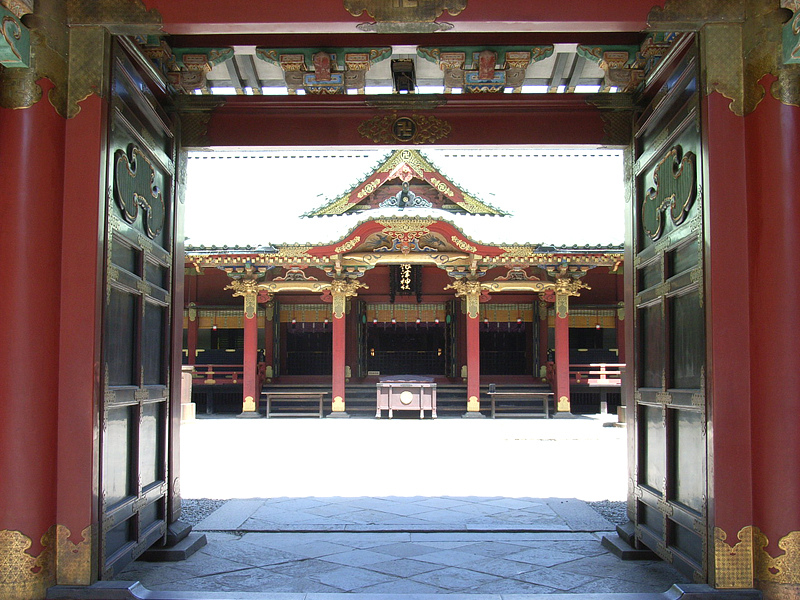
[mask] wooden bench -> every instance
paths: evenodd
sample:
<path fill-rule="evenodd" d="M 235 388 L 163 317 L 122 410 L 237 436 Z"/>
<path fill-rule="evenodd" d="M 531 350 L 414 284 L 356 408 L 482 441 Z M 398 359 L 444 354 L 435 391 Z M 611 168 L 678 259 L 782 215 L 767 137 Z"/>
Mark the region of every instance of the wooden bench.
<path fill-rule="evenodd" d="M 547 418 L 551 418 L 549 404 L 554 392 L 522 392 L 512 391 L 508 392 L 488 391 L 491 401 L 491 418 L 496 418 L 497 409 L 496 402 L 504 400 L 521 399 L 519 400 L 541 398 L 544 410 L 543 414 Z M 504 416 L 521 417 L 529 417 L 532 413 L 521 413 L 503 412 Z"/>
<path fill-rule="evenodd" d="M 318 416 L 318 418 L 323 418 L 323 398 L 326 392 L 270 392 L 262 393 L 266 398 L 266 418 L 270 418 L 271 416 L 284 417 Z M 310 400 L 317 400 L 319 409 L 315 412 L 272 412 L 272 399 L 284 401 L 308 402 Z"/>

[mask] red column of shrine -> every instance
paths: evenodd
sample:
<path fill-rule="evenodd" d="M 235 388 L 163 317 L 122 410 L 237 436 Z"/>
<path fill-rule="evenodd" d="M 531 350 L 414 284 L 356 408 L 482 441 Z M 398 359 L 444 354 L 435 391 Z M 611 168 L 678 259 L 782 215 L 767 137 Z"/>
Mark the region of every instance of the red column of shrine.
<path fill-rule="evenodd" d="M 241 416 L 259 416 L 258 409 L 258 400 L 260 393 L 256 388 L 258 352 L 258 326 L 255 294 L 251 297 L 245 296 L 244 325 L 243 381 L 243 410 Z"/>
<path fill-rule="evenodd" d="M 750 281 L 750 320 L 751 435 L 753 486 L 753 525 L 769 542 L 762 552 L 754 538 L 756 580 L 767 598 L 797 598 L 800 594 L 800 572 L 797 568 L 800 536 L 800 353 L 797 346 L 800 329 L 800 287 L 797 275 L 797 258 L 800 254 L 800 169 L 796 168 L 800 143 L 800 108 L 781 103 L 770 95 L 771 76 L 761 81 L 766 85 L 767 95 L 754 112 L 744 118 L 748 206 L 747 217 Z M 785 80 L 784 89 L 793 85 Z"/>
<path fill-rule="evenodd" d="M 258 284 L 256 278 L 251 275 L 234 281 L 224 289 L 234 290 L 233 296 L 241 296 L 243 300 L 243 320 L 244 338 L 243 361 L 243 399 L 242 412 L 238 417 L 259 417 L 258 404 L 259 392 L 256 388 L 256 377 L 258 350 L 257 310 Z"/>
<path fill-rule="evenodd" d="M 725 537 L 731 546 L 738 542 L 737 534 L 753 525 L 751 450 L 750 397 L 751 379 L 748 367 L 750 361 L 749 272 L 746 259 L 748 240 L 748 199 L 743 191 L 747 188 L 745 121 L 730 110 L 730 101 L 718 93 L 704 98 L 704 136 L 707 149 L 706 173 L 708 201 L 705 205 L 706 235 L 710 242 L 706 270 L 707 285 L 710 301 L 707 306 L 707 343 L 711 368 L 705 376 L 711 400 L 707 409 L 711 444 L 714 536 Z M 732 587 L 733 583 L 721 557 L 716 560 L 713 579 L 719 587 Z M 740 587 L 753 587 L 753 573 L 747 571 L 736 584 Z M 731 214 L 739 215 L 737 219 L 731 219 Z"/>
<path fill-rule="evenodd" d="M 356 280 L 344 279 L 335 279 L 331 282 L 330 295 L 332 302 L 332 410 L 331 416 L 346 417 L 345 392 L 346 379 L 345 375 L 347 358 L 346 353 L 346 344 L 347 328 L 346 317 L 347 299 L 356 296 L 359 289 L 368 287 Z"/>
<path fill-rule="evenodd" d="M 44 589 L 55 581 L 55 560 L 34 572 L 34 562 L 26 563 L 27 558 L 39 556 L 43 552 L 42 536 L 57 524 L 58 428 L 58 411 L 61 290 L 60 286 L 65 147 L 65 122 L 45 98 L 26 110 L 0 109 L 0 180 L 2 184 L 2 234 L 0 238 L 0 259 L 7 273 L 0 299 L 0 312 L 3 316 L 3 342 L 0 346 L 0 388 L 4 393 L 0 406 L 0 548 L 7 565 L 30 565 L 28 570 L 11 571 L 11 583 L 0 578 L 0 597 L 44 597 Z M 76 473 L 75 486 L 90 499 L 92 486 L 85 484 L 81 473 Z M 97 223 L 89 221 L 96 243 Z M 54 550 L 55 538 L 48 545 Z"/>
<path fill-rule="evenodd" d="M 332 321 L 332 354 L 332 409 L 333 413 L 345 413 L 345 378 L 346 356 L 346 315 L 344 311 L 338 315 L 334 312 Z"/>
<path fill-rule="evenodd" d="M 557 412 L 570 412 L 570 385 L 569 330 L 568 301 L 567 295 L 556 294 L 555 333 L 555 357 L 556 387 L 555 391 Z"/>
<path fill-rule="evenodd" d="M 466 323 L 467 363 L 467 413 L 480 414 L 480 331 L 479 327 L 480 323 L 478 309 L 478 301 L 476 297 L 473 302 L 468 296 L 467 303 L 468 309 Z M 470 303 L 474 303 L 474 313 L 471 309 Z"/>

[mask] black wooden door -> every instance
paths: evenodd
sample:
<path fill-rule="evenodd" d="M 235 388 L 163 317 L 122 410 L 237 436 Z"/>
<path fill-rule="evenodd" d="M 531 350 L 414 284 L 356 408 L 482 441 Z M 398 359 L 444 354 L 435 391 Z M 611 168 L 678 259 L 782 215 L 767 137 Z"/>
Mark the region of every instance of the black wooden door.
<path fill-rule="evenodd" d="M 696 581 L 705 581 L 708 569 L 707 466 L 703 260 L 703 200 L 697 52 L 693 36 L 687 36 L 675 43 L 673 51 L 653 73 L 644 96 L 650 99 L 636 123 L 633 148 L 633 215 L 631 226 L 634 269 L 628 271 L 634 299 L 635 351 L 628 372 L 633 375 L 635 428 L 630 503 L 637 539 Z"/>
<path fill-rule="evenodd" d="M 447 302 L 445 325 L 445 344 L 446 376 L 452 378 L 457 378 L 461 375 L 459 370 L 458 359 L 458 318 L 460 307 L 460 300 L 454 299 Z"/>
<path fill-rule="evenodd" d="M 106 299 L 103 320 L 103 371 L 105 390 L 101 416 L 101 465 L 100 474 L 102 533 L 100 544 L 102 578 L 110 578 L 166 533 L 170 475 L 168 456 L 170 435 L 171 321 L 175 216 L 175 182 L 176 142 L 172 122 L 156 99 L 165 92 L 158 76 L 124 39 L 113 42 L 111 76 L 111 106 L 109 118 L 105 240 L 106 272 Z"/>

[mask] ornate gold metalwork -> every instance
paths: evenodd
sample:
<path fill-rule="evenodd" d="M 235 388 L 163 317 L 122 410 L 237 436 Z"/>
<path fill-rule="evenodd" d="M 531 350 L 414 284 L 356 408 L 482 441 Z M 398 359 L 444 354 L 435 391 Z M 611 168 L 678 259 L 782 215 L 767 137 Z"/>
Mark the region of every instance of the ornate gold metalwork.
<path fill-rule="evenodd" d="M 447 122 L 430 115 L 422 115 L 400 116 L 394 114 L 374 117 L 362 123 L 358 128 L 358 133 L 364 137 L 378 144 L 393 144 L 398 143 L 429 144 L 447 137 L 452 131 L 451 125 Z"/>
<path fill-rule="evenodd" d="M 67 585 L 89 585 L 91 581 L 91 561 L 92 527 L 87 527 L 81 533 L 82 541 L 76 544 L 69 540 L 71 533 L 64 525 L 53 525 L 40 539 L 42 551 L 35 557 L 28 552 L 32 544 L 31 538 L 18 531 L 0 530 L 0 597 L 10 600 L 28 600 L 32 598 L 43 598 L 47 588 L 56 583 Z"/>
<path fill-rule="evenodd" d="M 245 318 L 250 319 L 255 318 L 257 307 L 257 298 L 259 291 L 259 282 L 254 278 L 244 278 L 234 280 L 223 289 L 228 290 L 233 290 L 233 297 L 240 296 L 244 298 L 244 310 Z"/>
<path fill-rule="evenodd" d="M 663 8 L 654 7 L 648 16 L 651 29 L 662 31 L 694 30 L 700 32 L 700 46 L 704 71 L 704 84 L 706 95 L 716 91 L 733 101 L 729 107 L 736 115 L 743 116 L 753 112 L 767 92 L 760 81 L 764 75 L 771 74 L 777 78 L 770 90 L 774 98 L 786 104 L 800 105 L 800 88 L 797 65 L 783 65 L 782 32 L 787 12 L 776 2 L 766 2 L 762 0 L 739 0 L 727 2 L 718 2 L 707 0 L 667 0 Z"/>
<path fill-rule="evenodd" d="M 383 0 L 344 0 L 344 8 L 353 15 L 357 17 L 366 11 L 377 23 L 432 23 L 446 11 L 453 16 L 457 15 L 467 7 L 467 0 L 397 0 L 390 2 Z"/>
<path fill-rule="evenodd" d="M 473 395 L 469 397 L 467 405 L 467 412 L 479 412 L 480 408 L 480 403 L 478 397 Z M 464 376 L 466 375 L 461 375 Z"/>
<path fill-rule="evenodd" d="M 34 69 L 0 69 L 0 108 L 26 108 L 32 106 L 42 98 L 42 89 L 36 82 L 38 75 Z"/>
<path fill-rule="evenodd" d="M 571 405 L 570 401 L 568 397 L 564 395 L 559 397 L 558 401 L 557 410 L 559 412 L 569 412 L 571 409 Z"/>
<path fill-rule="evenodd" d="M 775 585 L 800 585 L 800 532 L 791 532 L 779 540 L 777 546 L 784 552 L 777 557 L 773 557 L 765 550 L 770 541 L 757 526 L 746 526 L 738 532 L 737 537 L 739 541 L 732 546 L 727 543 L 727 533 L 717 526 L 714 531 L 716 576 L 716 588 L 751 588 L 756 580 L 760 587 Z"/>
<path fill-rule="evenodd" d="M 211 144 L 207 134 L 208 125 L 212 116 L 213 110 L 224 105 L 225 101 L 218 97 L 178 96 L 177 101 L 181 125 L 181 141 L 183 147 L 206 147 Z"/>
<path fill-rule="evenodd" d="M 82 541 L 77 543 L 70 541 L 71 531 L 62 525 L 56 525 L 57 553 L 57 581 L 59 585 L 90 585 L 92 581 L 92 546 L 93 530 L 91 525 L 81 532 Z"/>
<path fill-rule="evenodd" d="M 335 396 L 332 401 L 332 412 L 345 412 L 345 404 L 344 400 L 342 396 Z"/>
<path fill-rule="evenodd" d="M 474 280 L 458 279 L 444 288 L 446 290 L 451 289 L 455 290 L 455 297 L 463 297 L 466 301 L 466 310 L 468 318 L 474 319 L 479 317 L 479 301 L 482 289 L 480 281 Z"/>
<path fill-rule="evenodd" d="M 333 304 L 332 311 L 334 319 L 340 319 L 344 317 L 346 306 L 346 302 L 347 298 L 356 296 L 360 288 L 368 289 L 367 285 L 355 280 L 347 279 L 334 279 L 331 283 L 330 291 L 333 299 Z"/>
<path fill-rule="evenodd" d="M 754 578 L 753 527 L 748 526 L 739 531 L 737 536 L 739 541 L 732 546 L 727 543 L 727 534 L 720 527 L 715 527 L 714 532 L 715 558 L 715 587 L 728 589 L 735 588 L 752 588 Z"/>

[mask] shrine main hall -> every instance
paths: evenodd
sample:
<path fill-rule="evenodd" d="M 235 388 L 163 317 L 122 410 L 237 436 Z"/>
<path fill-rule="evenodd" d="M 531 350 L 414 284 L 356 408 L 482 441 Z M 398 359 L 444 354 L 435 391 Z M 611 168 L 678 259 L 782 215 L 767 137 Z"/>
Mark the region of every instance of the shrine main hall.
<path fill-rule="evenodd" d="M 674 590 L 684 597 L 795 599 L 800 595 L 800 297 L 793 264 L 800 253 L 797 152 L 800 140 L 800 5 L 797 0 L 622 0 L 612 3 L 529 0 L 347 0 L 276 2 L 193 0 L 0 0 L 0 262 L 7 268 L 0 300 L 4 328 L 0 362 L 0 598 L 118 598 L 115 577 L 146 551 L 169 551 L 187 540 L 192 528 L 181 520 L 180 433 L 183 370 L 193 371 L 197 408 L 257 415 L 291 410 L 286 388 L 303 385 L 323 416 L 381 411 L 379 391 L 387 389 L 389 410 L 417 400 L 392 386 L 437 386 L 440 416 L 491 416 L 493 400 L 503 391 L 536 396 L 539 413 L 622 409 L 628 433 L 627 519 L 617 533 L 632 549 L 653 552 L 699 586 Z M 329 189 L 305 222 L 350 224 L 334 235 L 209 248 L 186 239 L 187 166 L 191 152 L 381 149 L 380 163 L 348 188 Z M 459 176 L 428 158 L 437 148 L 613 150 L 622 154 L 624 244 L 574 245 L 546 239 L 511 240 L 468 225 L 473 219 L 505 220 L 513 208 L 460 187 Z M 618 379 L 602 391 L 582 388 L 591 378 Z M 276 211 L 291 198 L 265 198 Z M 575 172 L 589 199 L 597 191 Z M 220 215 L 231 208 L 222 194 Z"/>

